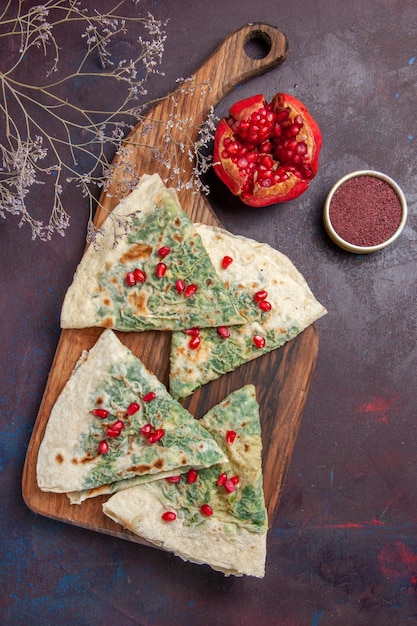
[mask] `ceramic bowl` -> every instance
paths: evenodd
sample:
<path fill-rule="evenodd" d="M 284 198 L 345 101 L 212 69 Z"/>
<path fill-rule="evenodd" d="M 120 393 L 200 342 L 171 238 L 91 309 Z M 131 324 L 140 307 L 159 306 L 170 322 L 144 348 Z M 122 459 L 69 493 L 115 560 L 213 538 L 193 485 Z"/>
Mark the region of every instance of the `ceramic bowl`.
<path fill-rule="evenodd" d="M 359 170 L 350 173 L 342 177 L 331 189 L 326 199 L 323 211 L 323 219 L 326 231 L 330 237 L 339 247 L 350 252 L 358 254 L 368 254 L 382 249 L 388 246 L 395 241 L 402 231 L 405 225 L 407 217 L 407 203 L 404 195 L 401 189 L 395 181 L 385 174 L 377 171 L 369 170 Z M 377 245 L 363 246 L 352 243 L 341 237 L 334 227 L 331 220 L 330 213 L 330 208 L 333 197 L 337 190 L 347 181 L 361 176 L 366 176 L 380 179 L 388 183 L 395 192 L 399 200 L 401 207 L 401 218 L 398 226 L 395 232 L 385 240 Z"/>

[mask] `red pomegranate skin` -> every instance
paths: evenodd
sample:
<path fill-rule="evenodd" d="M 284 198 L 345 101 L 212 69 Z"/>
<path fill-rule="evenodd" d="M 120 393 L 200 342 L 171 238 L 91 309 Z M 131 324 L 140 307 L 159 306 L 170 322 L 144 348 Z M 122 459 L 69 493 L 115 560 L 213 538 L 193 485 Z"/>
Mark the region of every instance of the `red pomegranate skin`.
<path fill-rule="evenodd" d="M 310 182 L 317 174 L 322 143 L 322 137 L 319 127 L 303 103 L 289 94 L 277 93 L 269 104 L 261 93 L 237 102 L 230 107 L 228 117 L 223 118 L 217 126 L 214 142 L 214 171 L 234 195 L 239 196 L 244 203 L 253 207 L 261 207 L 294 199 L 306 191 Z"/>

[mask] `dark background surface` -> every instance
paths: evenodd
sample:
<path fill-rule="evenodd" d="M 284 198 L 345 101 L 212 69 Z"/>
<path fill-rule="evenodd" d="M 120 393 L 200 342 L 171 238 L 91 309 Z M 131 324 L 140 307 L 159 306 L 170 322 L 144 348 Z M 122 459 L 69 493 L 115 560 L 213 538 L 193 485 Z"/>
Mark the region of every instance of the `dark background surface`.
<path fill-rule="evenodd" d="M 176 78 L 190 76 L 230 31 L 254 20 L 276 25 L 286 33 L 291 49 L 285 64 L 235 90 L 217 108 L 220 117 L 235 100 L 260 92 L 271 98 L 277 90 L 292 93 L 308 106 L 322 129 L 323 143 L 320 171 L 307 192 L 296 201 L 258 211 L 244 207 L 230 198 L 216 181 L 212 180 L 211 203 L 225 227 L 233 232 L 265 241 L 291 257 L 329 313 L 316 324 L 321 335 L 318 361 L 274 526 L 269 533 L 266 575 L 263 580 L 226 578 L 208 568 L 190 565 L 169 554 L 60 523 L 33 514 L 22 501 L 21 478 L 25 455 L 58 340 L 60 305 L 85 245 L 88 211 L 78 191 L 66 185 L 62 198 L 73 220 L 64 239 L 57 235 L 49 242 L 31 241 L 28 227 L 19 228 L 13 216 L 0 223 L 1 286 L 0 451 L 1 472 L 0 571 L 0 622 L 6 624 L 218 624 L 299 626 L 402 625 L 417 621 L 417 533 L 416 458 L 417 436 L 416 375 L 417 358 L 416 307 L 417 7 L 414 0 L 329 0 L 278 2 L 238 0 L 181 2 L 177 1 L 127 2 L 124 11 L 152 12 L 157 19 L 169 18 L 163 66 L 165 76 L 153 77 L 148 86 L 150 99 L 174 90 Z M 392 247 L 371 256 L 355 256 L 335 248 L 325 235 L 321 218 L 322 204 L 331 185 L 348 171 L 369 168 L 385 172 L 400 184 L 408 200 L 409 216 L 405 231 Z M 69 32 L 64 59 L 68 63 L 74 43 Z"/>

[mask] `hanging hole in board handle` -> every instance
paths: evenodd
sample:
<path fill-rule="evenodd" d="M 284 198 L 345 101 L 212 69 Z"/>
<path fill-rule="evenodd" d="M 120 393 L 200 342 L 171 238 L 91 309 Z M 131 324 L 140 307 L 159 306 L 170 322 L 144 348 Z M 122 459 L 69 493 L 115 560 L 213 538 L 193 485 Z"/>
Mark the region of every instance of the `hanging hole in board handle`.
<path fill-rule="evenodd" d="M 271 38 L 267 32 L 257 29 L 251 32 L 247 37 L 244 46 L 244 50 L 247 56 L 255 60 L 263 59 L 267 57 L 271 50 L 272 46 L 272 42 Z"/>

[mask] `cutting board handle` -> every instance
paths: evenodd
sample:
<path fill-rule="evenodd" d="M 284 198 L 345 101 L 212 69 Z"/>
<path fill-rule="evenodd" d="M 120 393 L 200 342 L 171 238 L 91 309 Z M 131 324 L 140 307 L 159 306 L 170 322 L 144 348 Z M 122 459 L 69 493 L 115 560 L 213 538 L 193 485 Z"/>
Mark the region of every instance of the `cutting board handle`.
<path fill-rule="evenodd" d="M 100 199 L 100 205 L 94 221 L 99 226 L 116 205 L 121 196 L 125 195 L 135 184 L 135 180 L 144 174 L 159 173 L 163 180 L 168 180 L 168 186 L 176 186 L 171 182 L 170 175 L 174 170 L 180 172 L 183 188 L 177 187 L 183 209 L 196 221 L 204 221 L 205 212 L 210 217 L 211 211 L 203 194 L 192 195 L 186 183 L 192 179 L 194 164 L 189 155 L 189 150 L 181 147 L 185 141 L 189 146 L 195 142 L 200 128 L 210 112 L 234 87 L 255 76 L 274 68 L 285 60 L 288 54 L 288 42 L 283 32 L 276 27 L 261 23 L 251 23 L 231 32 L 190 78 L 183 80 L 175 90 L 154 104 L 137 123 L 124 142 L 124 150 L 113 160 L 113 174 Z M 262 44 L 265 54 L 260 58 L 252 58 L 246 49 L 251 42 Z"/>
<path fill-rule="evenodd" d="M 259 22 L 247 24 L 231 32 L 194 75 L 193 79 L 196 84 L 202 84 L 206 81 L 210 82 L 211 88 L 210 101 L 217 103 L 236 86 L 262 73 L 269 71 L 285 61 L 288 55 L 289 49 L 288 41 L 284 33 L 277 27 Z M 252 58 L 249 51 L 251 42 L 258 45 L 258 49 L 264 52 L 263 58 Z"/>

